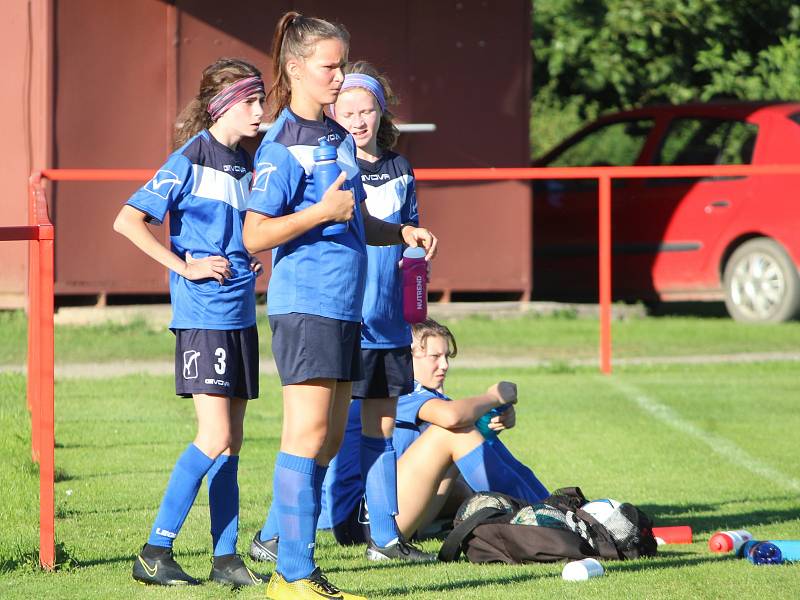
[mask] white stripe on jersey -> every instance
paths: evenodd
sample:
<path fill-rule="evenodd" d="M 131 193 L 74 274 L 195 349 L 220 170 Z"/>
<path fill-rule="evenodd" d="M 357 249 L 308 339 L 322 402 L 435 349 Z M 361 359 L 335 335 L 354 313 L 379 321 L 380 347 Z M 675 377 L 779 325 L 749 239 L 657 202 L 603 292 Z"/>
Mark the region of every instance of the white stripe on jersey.
<path fill-rule="evenodd" d="M 360 174 L 360 170 L 352 154 L 352 150 L 343 142 L 337 149 L 337 163 L 341 170 L 345 172 L 348 180 Z M 287 148 L 288 150 L 300 164 L 307 175 L 311 175 L 312 171 L 314 167 L 313 152 L 318 146 L 301 145 L 295 145 Z"/>
<path fill-rule="evenodd" d="M 379 186 L 365 185 L 364 187 L 367 193 L 367 198 L 366 202 L 370 215 L 382 220 L 401 210 L 406 200 L 406 190 L 414 178 L 409 174 L 404 174 L 399 177 L 391 180 Z"/>
<path fill-rule="evenodd" d="M 200 198 L 225 202 L 234 208 L 241 211 L 246 208 L 249 195 L 249 189 L 252 173 L 247 173 L 244 177 L 237 179 L 230 175 L 216 169 L 199 165 L 193 165 L 193 185 L 192 194 Z"/>

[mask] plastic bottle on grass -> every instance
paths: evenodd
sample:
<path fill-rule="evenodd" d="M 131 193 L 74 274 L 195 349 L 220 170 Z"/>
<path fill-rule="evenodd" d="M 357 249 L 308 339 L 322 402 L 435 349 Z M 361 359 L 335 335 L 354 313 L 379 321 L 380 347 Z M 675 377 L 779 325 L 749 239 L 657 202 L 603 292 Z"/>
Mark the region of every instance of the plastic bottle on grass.
<path fill-rule="evenodd" d="M 800 540 L 750 540 L 741 547 L 738 554 L 756 564 L 773 564 L 777 562 L 796 562 L 800 561 Z M 780 557 L 780 561 L 776 560 L 776 550 Z"/>
<path fill-rule="evenodd" d="M 403 252 L 402 265 L 403 315 L 405 320 L 410 324 L 418 323 L 424 321 L 427 316 L 427 265 L 425 259 L 426 252 L 424 248 L 418 247 L 409 247 Z"/>
<path fill-rule="evenodd" d="M 583 581 L 595 577 L 601 576 L 605 573 L 602 564 L 594 558 L 587 558 L 581 560 L 569 562 L 564 567 L 562 571 L 562 579 L 570 581 Z"/>
<path fill-rule="evenodd" d="M 752 563 L 757 565 L 780 564 L 783 562 L 781 551 L 777 546 L 769 542 L 757 542 L 745 552 L 746 559 Z"/>
<path fill-rule="evenodd" d="M 715 533 L 709 540 L 708 547 L 713 552 L 738 552 L 742 545 L 753 538 L 752 534 L 745 530 L 733 530 L 731 531 L 724 531 Z"/>
<path fill-rule="evenodd" d="M 313 150 L 314 169 L 313 174 L 317 202 L 321 201 L 324 194 L 342 173 L 336 161 L 337 155 L 337 148 L 329 144 L 324 140 L 320 140 L 320 145 Z M 336 222 L 325 226 L 322 231 L 323 236 L 330 237 L 344 233 L 348 230 L 349 222 L 340 223 Z"/>
<path fill-rule="evenodd" d="M 652 533 L 659 545 L 670 544 L 692 544 L 692 530 L 690 526 L 669 526 L 667 527 L 652 527 Z"/>

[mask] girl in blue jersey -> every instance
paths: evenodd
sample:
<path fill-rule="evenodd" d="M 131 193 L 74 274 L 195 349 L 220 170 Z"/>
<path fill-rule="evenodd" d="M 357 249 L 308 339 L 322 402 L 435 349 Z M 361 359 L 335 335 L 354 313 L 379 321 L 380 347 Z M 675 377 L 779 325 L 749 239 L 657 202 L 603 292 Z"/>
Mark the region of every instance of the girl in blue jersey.
<path fill-rule="evenodd" d="M 275 463 L 273 507 L 280 541 L 276 568 L 266 592 L 269 598 L 359 598 L 333 587 L 314 564 L 315 529 L 319 511 L 322 482 L 329 463 L 341 443 L 351 395 L 352 381 L 361 379 L 360 325 L 367 264 L 366 243 L 381 245 L 401 244 L 425 247 L 429 258 L 435 253 L 436 240 L 427 230 L 374 219 L 363 202 L 366 197 L 360 178 L 353 138 L 336 122 L 324 116 L 323 107 L 335 102 L 343 82 L 350 35 L 340 26 L 289 11 L 279 20 L 273 40 L 274 80 L 270 95 L 274 102 L 275 121 L 257 151 L 255 174 L 244 229 L 245 244 L 252 253 L 274 248 L 272 273 L 268 293 L 268 314 L 273 335 L 272 348 L 283 387 L 284 419 L 280 451 Z M 322 141 L 337 147 L 341 176 L 316 203 L 313 151 Z M 323 225 L 332 222 L 349 223 L 345 232 L 330 238 L 323 235 Z"/>
<path fill-rule="evenodd" d="M 369 247 L 367 285 L 364 299 L 361 343 L 365 377 L 353 385 L 353 397 L 360 399 L 362 432 L 360 442 L 360 467 L 370 519 L 370 538 L 365 556 L 372 560 L 396 559 L 414 561 L 433 561 L 436 557 L 422 552 L 406 542 L 397 527 L 396 455 L 392 441 L 398 397 L 413 390 L 413 371 L 411 357 L 411 329 L 403 318 L 402 299 L 402 275 L 398 266 L 402 257 L 402 247 Z M 397 102 L 387 78 L 366 61 L 359 61 L 348 66 L 342 89 L 332 110 L 335 119 L 350 132 L 358 146 L 357 155 L 370 213 L 391 222 L 418 224 L 418 213 L 413 170 L 405 158 L 392 151 L 398 136 L 389 107 Z M 345 541 L 353 535 L 347 526 L 352 518 L 332 526 L 337 540 Z"/>
<path fill-rule="evenodd" d="M 503 382 L 490 386 L 484 394 L 454 401 L 445 395 L 444 386 L 449 367 L 449 359 L 457 353 L 456 341 L 448 328 L 430 319 L 413 326 L 413 359 L 415 386 L 412 392 L 399 397 L 393 443 L 398 456 L 397 471 L 398 513 L 396 520 L 401 534 L 410 537 L 443 512 L 444 503 L 455 509 L 462 499 L 474 491 L 495 491 L 509 494 L 533 503 L 547 496 L 548 492 L 529 468 L 518 461 L 499 439 L 486 440 L 473 424 L 490 410 L 506 405 L 508 409 L 491 420 L 489 428 L 497 433 L 515 425 L 516 388 L 511 383 Z M 324 490 L 326 501 L 324 520 L 334 523 L 344 515 L 350 515 L 366 489 L 358 470 L 358 448 L 360 432 L 359 402 L 355 401 L 351 407 L 345 439 L 335 464 L 335 470 L 328 473 Z"/>
<path fill-rule="evenodd" d="M 252 160 L 239 143 L 242 138 L 255 136 L 261 121 L 265 92 L 260 72 L 250 63 L 234 59 L 220 59 L 204 70 L 199 93 L 180 115 L 183 125 L 176 138 L 177 149 L 147 184 L 133 194 L 117 215 L 113 228 L 128 238 L 146 254 L 170 270 L 170 292 L 173 314 L 170 327 L 176 336 L 175 374 L 177 395 L 193 398 L 198 425 L 196 437 L 177 460 L 146 544 L 133 563 L 133 578 L 143 583 L 165 585 L 197 585 L 198 580 L 186 574 L 173 557 L 172 546 L 195 499 L 204 476 L 207 480 L 214 556 L 210 580 L 234 586 L 263 584 L 267 580 L 249 570 L 236 552 L 239 503 L 237 473 L 247 401 L 258 396 L 258 345 L 255 308 L 255 278 L 262 265 L 246 250 L 242 238 L 242 223 L 252 177 Z M 162 245 L 146 224 L 160 224 L 169 213 L 170 249 Z"/>
<path fill-rule="evenodd" d="M 402 255 L 402 246 L 367 246 L 368 263 L 365 294 L 362 307 L 361 350 L 364 377 L 353 383 L 353 398 L 361 398 L 361 429 L 359 462 L 369 508 L 371 533 L 366 555 L 371 560 L 397 559 L 417 562 L 436 560 L 433 555 L 422 552 L 406 541 L 397 529 L 396 456 L 392 443 L 397 398 L 413 390 L 413 373 L 411 361 L 411 331 L 402 314 L 402 277 L 399 265 Z M 367 62 L 359 61 L 346 67 L 346 74 L 336 103 L 330 107 L 334 117 L 352 135 L 357 147 L 357 160 L 367 197 L 365 202 L 370 214 L 391 223 L 418 225 L 418 214 L 413 170 L 406 159 L 392 151 L 398 135 L 389 107 L 397 101 L 386 78 Z M 278 535 L 275 511 L 271 509 L 260 535 L 251 545 L 251 556 L 257 560 L 274 560 Z M 340 515 L 341 519 L 325 527 L 332 527 L 335 538 L 344 544 L 362 541 L 363 535 L 354 515 Z M 330 469 L 336 470 L 335 457 Z"/>

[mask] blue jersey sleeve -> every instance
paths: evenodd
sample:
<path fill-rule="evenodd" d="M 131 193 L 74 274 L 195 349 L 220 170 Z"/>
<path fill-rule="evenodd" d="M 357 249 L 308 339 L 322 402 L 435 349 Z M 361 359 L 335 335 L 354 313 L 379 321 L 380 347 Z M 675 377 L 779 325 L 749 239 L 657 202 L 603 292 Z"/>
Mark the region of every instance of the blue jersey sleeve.
<path fill-rule="evenodd" d="M 416 383 L 414 392 L 399 397 L 397 406 L 396 421 L 414 424 L 422 423 L 418 416 L 419 411 L 424 404 L 430 400 L 436 398 L 441 398 L 436 393 Z"/>
<path fill-rule="evenodd" d="M 127 204 L 145 213 L 148 217 L 148 221 L 161 224 L 170 208 L 183 196 L 186 190 L 191 190 L 193 171 L 191 161 L 182 154 L 174 153 L 156 173 L 153 178 L 130 197 Z"/>
<path fill-rule="evenodd" d="M 262 143 L 257 152 L 255 160 L 255 174 L 248 202 L 247 209 L 273 217 L 278 217 L 290 213 L 289 206 L 297 191 L 301 178 L 301 169 L 285 146 L 277 143 Z"/>

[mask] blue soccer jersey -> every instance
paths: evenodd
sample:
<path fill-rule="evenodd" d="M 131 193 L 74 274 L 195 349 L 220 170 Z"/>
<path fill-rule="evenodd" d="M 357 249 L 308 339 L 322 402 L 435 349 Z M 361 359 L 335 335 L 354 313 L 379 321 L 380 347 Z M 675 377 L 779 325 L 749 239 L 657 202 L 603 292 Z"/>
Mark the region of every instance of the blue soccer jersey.
<path fill-rule="evenodd" d="M 286 107 L 265 136 L 256 154 L 254 179 L 248 206 L 249 210 L 271 217 L 279 217 L 298 212 L 314 204 L 316 197 L 313 169 L 313 151 L 323 139 L 338 148 L 337 164 L 347 174 L 347 184 L 353 191 L 357 206 L 347 232 L 333 237 L 323 237 L 322 226 L 316 227 L 273 250 L 272 269 L 268 292 L 268 314 L 306 313 L 340 320 L 360 322 L 367 266 L 364 224 L 358 204 L 366 198 L 356 159 L 355 144 L 351 136 L 336 122 L 326 117 L 323 122 L 305 120 Z"/>
<path fill-rule="evenodd" d="M 402 305 L 402 274 L 398 264 L 402 256 L 403 246 L 399 244 L 391 246 L 367 246 L 368 267 L 363 309 L 361 348 L 397 348 L 411 345 L 411 329 L 403 318 Z M 397 224 L 408 223 L 418 224 L 418 213 L 413 170 L 405 158 L 393 152 L 385 152 L 378 161 L 372 163 L 359 159 L 358 164 L 361 170 L 361 179 L 367 194 L 366 204 L 371 215 L 388 222 Z"/>
<path fill-rule="evenodd" d="M 250 268 L 251 258 L 242 241 L 242 228 L 252 175 L 252 160 L 242 147 L 232 150 L 215 139 L 207 130 L 203 130 L 172 154 L 151 180 L 131 196 L 127 204 L 145 213 L 149 222 L 161 224 L 169 213 L 171 250 L 184 261 L 188 252 L 195 259 L 216 255 L 229 259 L 232 276 L 221 285 L 214 279 L 191 281 L 170 271 L 170 291 L 173 313 L 170 328 L 228 330 L 245 328 L 255 324 L 255 275 Z"/>

